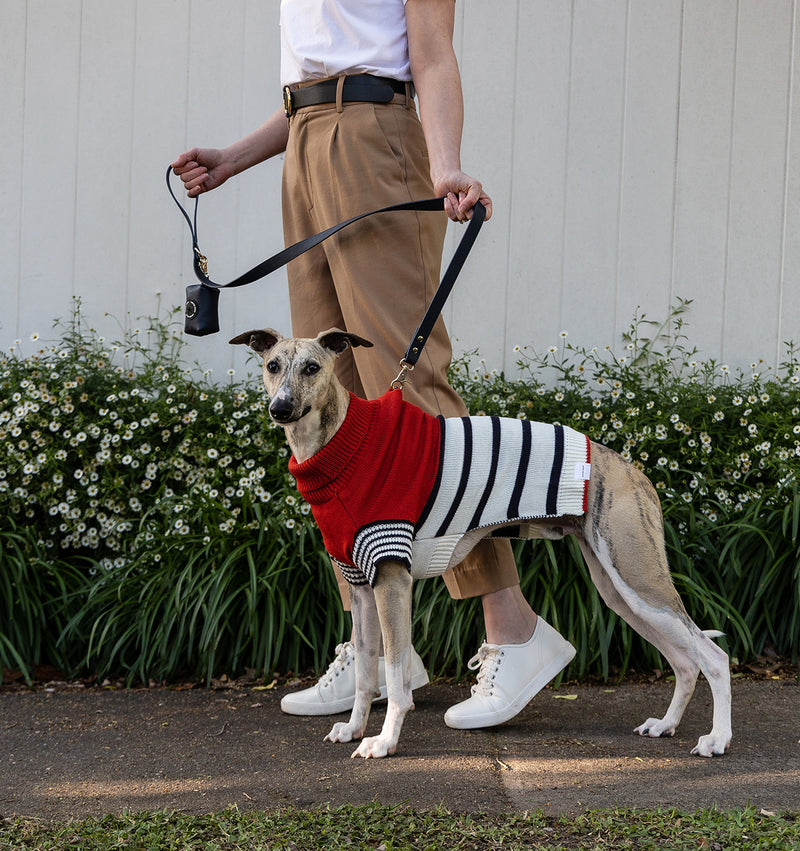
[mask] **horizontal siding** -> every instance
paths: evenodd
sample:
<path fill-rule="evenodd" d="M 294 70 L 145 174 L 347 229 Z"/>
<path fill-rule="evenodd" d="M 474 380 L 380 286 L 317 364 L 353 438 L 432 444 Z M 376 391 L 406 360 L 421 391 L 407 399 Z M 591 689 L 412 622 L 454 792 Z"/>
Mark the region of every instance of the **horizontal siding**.
<path fill-rule="evenodd" d="M 795 0 L 661 0 L 506 0 L 501 5 L 465 0 L 457 4 L 456 44 L 465 88 L 464 168 L 482 179 L 494 201 L 494 218 L 485 228 L 445 312 L 459 352 L 478 349 L 492 368 L 513 368 L 515 344 L 545 349 L 565 330 L 575 345 L 615 344 L 637 311 L 662 320 L 676 298 L 693 299 L 687 333 L 702 354 L 743 368 L 760 359 L 773 366 L 782 360 L 785 340 L 800 340 L 800 157 L 797 92 L 797 6 Z M 254 128 L 278 106 L 279 35 L 276 4 L 247 0 L 37 0 L 5 0 L 0 40 L 0 109 L 0 254 L 4 311 L 0 315 L 0 348 L 48 331 L 79 297 L 88 322 L 103 336 L 181 304 L 184 286 L 192 281 L 188 233 L 164 189 L 164 172 L 169 161 L 191 145 L 222 146 Z M 216 279 L 232 277 L 282 247 L 279 157 L 202 199 L 199 214 L 201 244 Z M 222 297 L 222 334 L 188 342 L 188 357 L 221 375 L 244 360 L 225 343 L 234 332 L 256 324 L 290 330 L 285 272 Z M 446 250 L 452 252 L 461 230 L 452 224 Z"/>

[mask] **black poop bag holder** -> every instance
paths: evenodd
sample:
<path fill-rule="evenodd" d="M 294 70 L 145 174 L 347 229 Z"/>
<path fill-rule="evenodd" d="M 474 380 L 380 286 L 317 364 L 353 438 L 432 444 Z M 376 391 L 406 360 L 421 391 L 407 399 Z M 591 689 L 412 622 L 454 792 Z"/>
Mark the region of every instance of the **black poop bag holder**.
<path fill-rule="evenodd" d="M 219 332 L 218 302 L 220 290 L 242 286 L 259 280 L 346 227 L 364 218 L 379 213 L 405 210 L 416 211 L 440 211 L 444 209 L 444 198 L 435 198 L 392 205 L 355 216 L 284 249 L 230 282 L 221 284 L 209 279 L 207 259 L 199 249 L 197 231 L 197 213 L 199 196 L 195 197 L 194 211 L 191 217 L 175 195 L 171 183 L 172 165 L 166 170 L 166 182 L 168 190 L 188 225 L 192 240 L 194 274 L 200 283 L 186 286 L 185 317 L 184 332 L 195 337 Z M 413 366 L 436 318 L 439 314 L 483 222 L 486 211 L 479 202 L 476 206 L 467 229 L 407 353 L 404 362 Z"/>

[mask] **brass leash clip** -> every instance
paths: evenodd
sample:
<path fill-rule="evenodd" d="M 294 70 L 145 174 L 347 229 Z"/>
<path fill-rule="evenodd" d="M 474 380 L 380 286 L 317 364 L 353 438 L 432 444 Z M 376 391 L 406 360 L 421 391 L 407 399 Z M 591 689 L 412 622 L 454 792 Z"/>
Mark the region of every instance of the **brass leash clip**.
<path fill-rule="evenodd" d="M 413 365 L 408 363 L 404 358 L 400 362 L 401 370 L 390 386 L 390 390 L 402 390 L 408 375 L 414 369 Z"/>
<path fill-rule="evenodd" d="M 207 276 L 208 272 L 208 265 L 207 258 L 201 253 L 197 247 L 195 247 L 194 250 L 197 256 L 197 261 L 200 268 L 203 274 Z"/>

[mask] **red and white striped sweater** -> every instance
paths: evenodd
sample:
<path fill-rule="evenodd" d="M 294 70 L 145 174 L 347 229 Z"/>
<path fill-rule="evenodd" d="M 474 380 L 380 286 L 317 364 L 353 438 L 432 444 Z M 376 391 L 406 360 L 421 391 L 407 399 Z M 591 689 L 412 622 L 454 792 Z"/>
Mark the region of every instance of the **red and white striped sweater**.
<path fill-rule="evenodd" d="M 512 527 L 505 533 L 512 537 L 526 537 L 523 520 L 584 514 L 589 470 L 589 443 L 586 437 L 566 427 L 495 417 L 442 418 L 429 415 L 402 399 L 401 391 L 390 391 L 375 401 L 365 401 L 351 394 L 346 420 L 330 442 L 311 458 L 299 464 L 291 457 L 288 467 L 320 527 L 327 550 L 351 584 L 374 583 L 380 562 L 391 558 L 406 563 L 416 578 L 441 574 L 466 556 L 465 537 L 472 531 L 502 523 Z M 472 544 L 482 535 L 468 536 Z"/>

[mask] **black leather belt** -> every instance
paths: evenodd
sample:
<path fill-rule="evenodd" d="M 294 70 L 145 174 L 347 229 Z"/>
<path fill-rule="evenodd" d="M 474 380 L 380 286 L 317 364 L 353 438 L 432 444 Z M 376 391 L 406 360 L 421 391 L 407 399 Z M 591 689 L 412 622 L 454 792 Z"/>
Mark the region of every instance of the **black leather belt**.
<path fill-rule="evenodd" d="M 342 102 L 358 102 L 387 103 L 391 102 L 395 94 L 406 94 L 406 83 L 395 79 L 375 76 L 367 74 L 346 76 L 343 84 Z M 286 116 L 290 117 L 297 109 L 308 106 L 336 102 L 338 79 L 329 79 L 293 90 L 289 85 L 283 87 L 283 103 Z"/>

